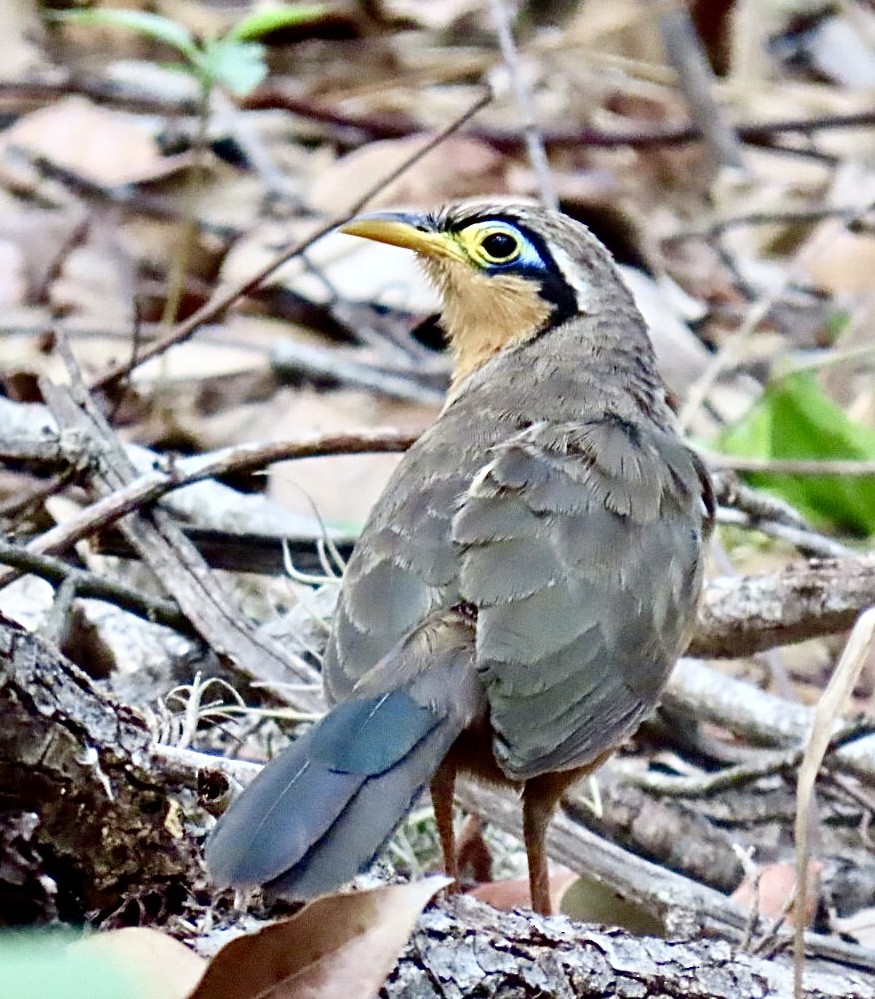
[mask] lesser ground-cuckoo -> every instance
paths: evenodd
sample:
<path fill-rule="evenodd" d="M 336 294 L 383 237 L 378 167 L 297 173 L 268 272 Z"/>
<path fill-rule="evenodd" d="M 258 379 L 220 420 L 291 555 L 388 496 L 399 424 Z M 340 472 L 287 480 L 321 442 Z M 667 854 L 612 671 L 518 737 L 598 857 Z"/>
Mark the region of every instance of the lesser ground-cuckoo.
<path fill-rule="evenodd" d="M 349 563 L 323 664 L 330 713 L 270 763 L 220 820 L 206 848 L 207 863 L 218 885 L 264 886 L 277 895 L 306 898 L 341 885 L 372 861 L 423 788 L 430 784 L 448 875 L 457 873 L 451 806 L 457 771 L 521 790 L 533 908 L 550 912 L 544 837 L 550 817 L 563 789 L 598 765 L 648 715 L 688 637 L 702 578 L 703 543 L 714 511 L 709 478 L 700 461 L 679 439 L 642 318 L 606 249 L 584 226 L 561 214 L 532 207 L 466 203 L 432 214 L 377 214 L 353 220 L 343 231 L 415 250 L 443 299 L 442 322 L 457 363 L 451 390 L 439 418 L 404 457 L 371 514 Z"/>

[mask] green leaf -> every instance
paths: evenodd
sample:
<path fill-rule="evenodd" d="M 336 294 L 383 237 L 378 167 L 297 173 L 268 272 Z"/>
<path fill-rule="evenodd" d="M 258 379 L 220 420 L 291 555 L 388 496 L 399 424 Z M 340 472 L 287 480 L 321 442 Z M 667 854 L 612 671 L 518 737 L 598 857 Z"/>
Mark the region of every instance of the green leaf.
<path fill-rule="evenodd" d="M 265 59 L 265 47 L 253 42 L 243 42 L 226 37 L 207 44 L 203 52 L 197 55 L 196 66 L 203 82 L 209 86 L 220 84 L 239 97 L 245 96 L 265 79 L 268 71 Z"/>
<path fill-rule="evenodd" d="M 55 20 L 85 25 L 118 27 L 132 30 L 142 35 L 174 47 L 191 60 L 198 51 L 193 38 L 185 27 L 166 17 L 148 12 L 116 9 L 94 9 L 53 13 L 48 16 Z"/>
<path fill-rule="evenodd" d="M 106 956 L 79 952 L 67 946 L 76 938 L 71 934 L 33 931 L 25 932 L 8 931 L 0 935 L 0 979 L 4 999 L 29 999 L 40 996 L 62 996 L 66 999 L 117 999 L 121 996 L 131 999 L 145 998 L 148 991 L 135 973 L 124 969 L 119 961 Z"/>
<path fill-rule="evenodd" d="M 328 6 L 324 4 L 301 4 L 257 11 L 243 18 L 232 27 L 225 37 L 240 41 L 255 40 L 273 31 L 320 19 L 328 10 Z"/>
<path fill-rule="evenodd" d="M 801 372 L 771 383 L 751 410 L 736 424 L 725 431 L 716 442 L 717 449 L 731 455 L 765 459 L 838 460 L 875 460 L 875 432 L 851 421 L 840 407 L 825 395 L 812 374 Z M 875 534 L 875 476 L 797 475 L 757 472 L 744 474 L 747 480 L 784 498 L 817 523 L 832 526 L 861 535 Z"/>

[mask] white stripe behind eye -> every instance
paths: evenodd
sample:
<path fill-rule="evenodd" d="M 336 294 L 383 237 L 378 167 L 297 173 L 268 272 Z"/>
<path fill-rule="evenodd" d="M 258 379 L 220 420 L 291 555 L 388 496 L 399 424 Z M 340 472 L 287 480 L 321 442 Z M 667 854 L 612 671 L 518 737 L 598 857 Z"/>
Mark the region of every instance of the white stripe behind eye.
<path fill-rule="evenodd" d="M 567 253 L 560 246 L 554 245 L 549 248 L 555 263 L 567 284 L 574 290 L 580 311 L 584 313 L 591 313 L 593 309 L 593 290 L 591 285 L 582 274 L 580 266 L 575 264 Z"/>

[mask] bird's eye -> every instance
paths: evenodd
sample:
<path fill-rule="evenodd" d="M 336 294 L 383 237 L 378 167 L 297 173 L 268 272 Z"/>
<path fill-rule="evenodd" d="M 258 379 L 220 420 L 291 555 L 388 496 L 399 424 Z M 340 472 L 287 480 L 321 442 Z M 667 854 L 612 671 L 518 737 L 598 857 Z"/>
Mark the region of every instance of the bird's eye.
<path fill-rule="evenodd" d="M 494 231 L 484 236 L 480 243 L 480 249 L 483 255 L 491 263 L 508 263 L 520 254 L 521 247 L 519 240 L 510 233 L 502 231 Z"/>

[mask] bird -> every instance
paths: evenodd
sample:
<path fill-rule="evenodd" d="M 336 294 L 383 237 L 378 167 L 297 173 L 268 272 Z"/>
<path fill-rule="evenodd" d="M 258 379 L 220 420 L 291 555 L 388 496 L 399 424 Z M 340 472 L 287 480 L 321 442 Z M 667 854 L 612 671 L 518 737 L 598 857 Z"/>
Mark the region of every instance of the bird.
<path fill-rule="evenodd" d="M 580 221 L 544 207 L 476 201 L 458 202 L 434 212 L 382 212 L 359 216 L 340 228 L 346 233 L 414 251 L 442 300 L 440 321 L 453 356 L 453 377 L 441 413 L 403 457 L 366 521 L 347 566 L 322 665 L 329 713 L 268 763 L 220 818 L 205 847 L 206 868 L 217 887 L 264 888 L 269 897 L 306 899 L 335 890 L 372 864 L 423 790 L 429 785 L 447 876 L 458 879 L 452 802 L 457 774 L 512 788 L 520 795 L 533 911 L 552 912 L 544 836 L 562 793 L 605 760 L 654 709 L 671 670 L 690 639 L 714 513 L 714 494 L 705 465 L 679 435 L 643 319 L 608 250 Z"/>

